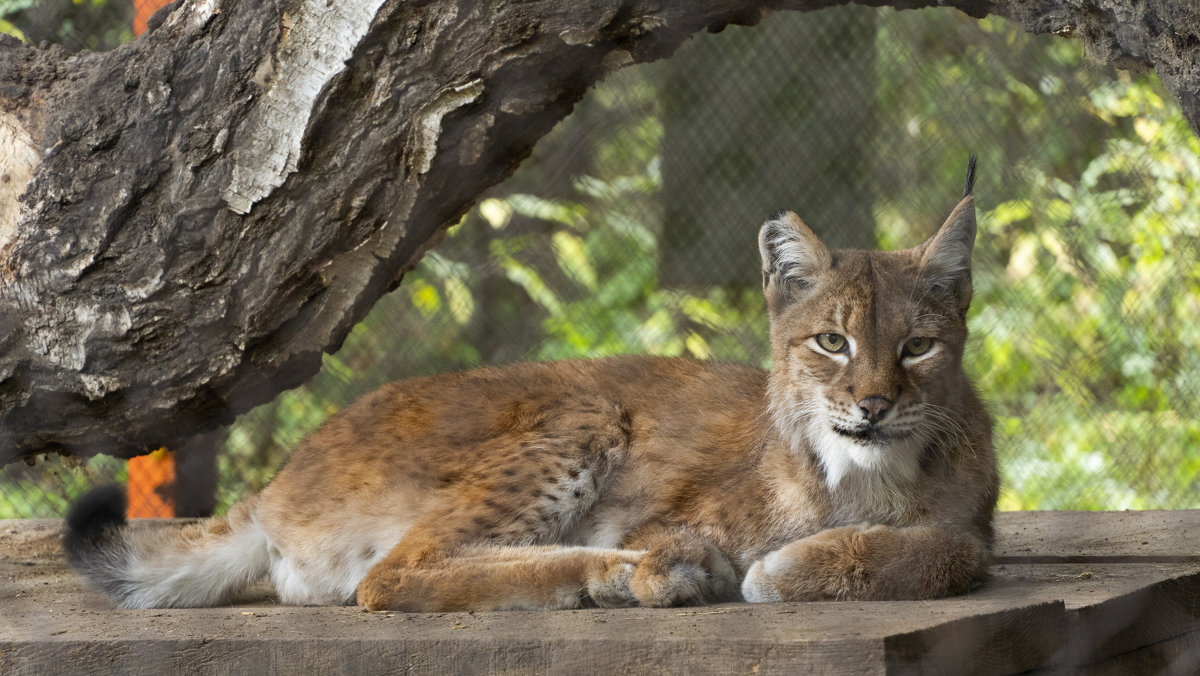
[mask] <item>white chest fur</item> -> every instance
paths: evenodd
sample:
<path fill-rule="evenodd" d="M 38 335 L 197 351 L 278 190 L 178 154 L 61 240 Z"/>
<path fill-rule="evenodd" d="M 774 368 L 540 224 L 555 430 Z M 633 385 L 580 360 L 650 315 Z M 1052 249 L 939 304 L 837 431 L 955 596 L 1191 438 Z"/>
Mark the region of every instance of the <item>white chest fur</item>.
<path fill-rule="evenodd" d="M 826 487 L 834 496 L 834 519 L 839 522 L 852 523 L 865 520 L 892 519 L 908 509 L 918 497 L 915 487 L 921 472 L 920 466 L 922 447 L 919 439 L 913 438 L 894 441 L 886 444 L 864 444 L 840 435 L 829 428 L 817 429 L 813 426 L 808 429 L 807 439 L 822 465 Z"/>

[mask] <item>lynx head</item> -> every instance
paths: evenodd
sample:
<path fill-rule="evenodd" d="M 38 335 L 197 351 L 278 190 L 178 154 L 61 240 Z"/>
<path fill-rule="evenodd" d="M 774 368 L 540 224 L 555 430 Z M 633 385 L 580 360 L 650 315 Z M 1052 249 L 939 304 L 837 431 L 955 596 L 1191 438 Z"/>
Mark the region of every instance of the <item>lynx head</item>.
<path fill-rule="evenodd" d="M 971 158 L 965 195 L 936 234 L 916 248 L 898 251 L 829 250 L 793 212 L 783 212 L 764 224 L 758 237 L 763 263 L 763 284 L 770 314 L 773 366 L 770 378 L 771 409 L 775 427 L 796 452 L 809 448 L 822 462 L 827 483 L 834 488 L 851 472 L 884 477 L 889 483 L 913 477 L 920 471 L 921 456 L 964 436 L 960 422 L 971 389 L 961 366 L 967 331 L 965 318 L 972 294 L 971 256 L 976 230 L 971 188 L 975 158 Z"/>

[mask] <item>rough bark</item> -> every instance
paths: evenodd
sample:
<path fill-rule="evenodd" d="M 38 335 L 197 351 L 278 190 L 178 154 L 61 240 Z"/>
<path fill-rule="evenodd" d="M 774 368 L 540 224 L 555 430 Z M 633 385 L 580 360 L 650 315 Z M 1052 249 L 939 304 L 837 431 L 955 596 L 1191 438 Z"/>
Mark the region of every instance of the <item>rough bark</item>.
<path fill-rule="evenodd" d="M 248 3 L 231 0 L 181 0 L 156 16 L 153 29 L 136 42 L 107 53 L 74 53 L 0 40 L 0 463 L 43 451 L 129 456 L 188 437 L 305 380 L 380 295 L 390 288 L 487 187 L 503 179 L 595 80 L 623 65 L 667 56 L 692 33 L 733 23 L 754 24 L 768 8 L 810 10 L 840 4 L 842 0 L 550 0 L 518 3 L 507 0 L 280 0 Z M 1033 31 L 1073 34 L 1104 62 L 1152 65 L 1178 98 L 1192 126 L 1200 129 L 1200 11 L 1192 0 L 868 0 L 866 4 L 908 8 L 949 4 L 977 17 L 998 12 Z"/>

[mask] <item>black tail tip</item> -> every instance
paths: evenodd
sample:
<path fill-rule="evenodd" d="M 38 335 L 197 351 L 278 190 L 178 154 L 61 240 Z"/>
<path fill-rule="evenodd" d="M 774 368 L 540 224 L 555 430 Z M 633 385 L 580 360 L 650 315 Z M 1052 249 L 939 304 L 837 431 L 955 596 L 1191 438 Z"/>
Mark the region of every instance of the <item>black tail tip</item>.
<path fill-rule="evenodd" d="M 976 176 L 976 165 L 977 157 L 975 153 L 969 155 L 965 182 L 962 197 L 964 199 L 972 194 Z"/>
<path fill-rule="evenodd" d="M 70 508 L 66 517 L 67 530 L 63 541 L 69 555 L 76 552 L 86 545 L 95 544 L 104 539 L 108 533 L 125 525 L 127 501 L 126 492 L 123 486 L 114 484 L 93 489 L 76 500 Z"/>

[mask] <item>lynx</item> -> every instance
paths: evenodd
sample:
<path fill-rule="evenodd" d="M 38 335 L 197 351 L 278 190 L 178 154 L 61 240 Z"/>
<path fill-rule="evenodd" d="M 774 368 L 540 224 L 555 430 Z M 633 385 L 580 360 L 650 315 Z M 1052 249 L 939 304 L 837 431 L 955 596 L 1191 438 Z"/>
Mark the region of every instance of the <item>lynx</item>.
<path fill-rule="evenodd" d="M 180 528 L 127 529 L 120 488 L 100 488 L 73 506 L 64 543 L 71 564 L 125 608 L 221 605 L 266 574 L 282 602 L 290 604 L 358 604 L 370 610 L 433 611 L 683 605 L 718 602 L 925 599 L 963 593 L 982 579 L 989 564 L 998 485 L 989 417 L 962 367 L 975 232 L 972 158 L 962 199 L 935 235 L 915 248 L 899 251 L 829 250 L 795 214 L 783 211 L 762 225 L 759 239 L 772 349 L 771 370 L 688 359 L 637 357 L 515 365 L 413 379 L 385 386 L 346 408 L 298 445 L 291 460 L 262 492 L 234 506 L 227 515 Z"/>

